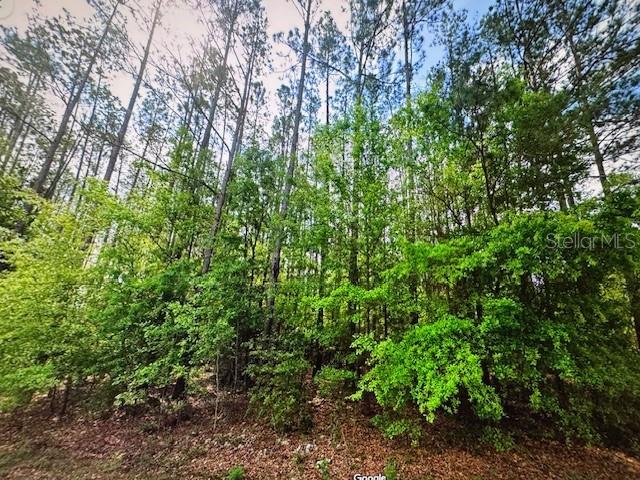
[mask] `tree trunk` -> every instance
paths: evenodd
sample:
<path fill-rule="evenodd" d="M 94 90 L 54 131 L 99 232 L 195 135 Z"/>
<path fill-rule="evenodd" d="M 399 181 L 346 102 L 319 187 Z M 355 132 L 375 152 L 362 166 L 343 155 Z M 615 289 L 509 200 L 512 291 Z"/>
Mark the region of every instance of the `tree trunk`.
<path fill-rule="evenodd" d="M 326 117 L 325 122 L 327 126 L 329 125 L 330 121 L 330 98 L 329 94 L 330 73 L 328 65 L 326 68 L 325 79 L 325 89 L 326 103 L 325 107 L 326 111 L 325 113 Z"/>
<path fill-rule="evenodd" d="M 141 85 L 146 67 L 155 30 L 159 20 L 161 4 L 163 0 L 158 0 L 156 6 L 152 25 L 147 42 L 142 60 L 131 97 L 122 123 L 117 136 L 116 142 L 113 146 L 103 180 L 108 184 L 109 183 L 115 167 L 117 159 L 123 144 L 128 127 L 138 95 L 139 90 Z"/>
<path fill-rule="evenodd" d="M 236 0 L 226 36 L 223 56 L 220 73 L 217 77 L 217 81 L 213 96 L 210 105 L 207 122 L 201 142 L 199 146 L 199 157 L 201 158 L 209 148 L 210 140 L 220 95 L 227 76 L 227 71 L 228 57 L 232 43 L 234 26 L 237 18 L 237 10 L 238 4 Z M 200 168 L 204 168 L 203 164 Z"/>
<path fill-rule="evenodd" d="M 220 188 L 216 197 L 215 215 L 210 230 L 209 240 L 212 244 L 205 249 L 202 270 L 203 275 L 209 271 L 213 254 L 213 243 L 217 235 L 220 225 L 224 206 L 226 199 L 226 195 L 233 168 L 235 157 L 240 148 L 242 140 L 247 109 L 248 105 L 251 83 L 255 61 L 257 46 L 257 41 L 259 30 L 256 30 L 256 34 L 254 38 L 249 62 L 249 66 L 245 79 L 238 118 L 231 148 L 229 154 L 228 160 Z"/>
<path fill-rule="evenodd" d="M 301 61 L 301 70 L 298 86 L 290 155 L 286 174 L 282 200 L 277 219 L 280 222 L 284 222 L 287 216 L 295 169 L 297 162 L 297 152 L 299 136 L 299 131 L 302 115 L 302 105 L 306 72 L 307 59 L 310 47 L 309 42 L 310 20 L 312 0 L 308 0 L 305 13 L 305 18 L 303 40 L 303 49 Z M 265 326 L 265 332 L 267 336 L 271 333 L 275 314 L 275 290 L 279 279 L 283 233 L 282 225 L 276 225 L 275 232 L 274 247 L 271 258 L 270 292 L 269 299 L 269 309 Z"/>
<path fill-rule="evenodd" d="M 37 193 L 42 195 L 45 191 L 44 186 L 58 149 L 67 131 L 69 121 L 76 106 L 79 102 L 86 84 L 89 78 L 92 69 L 97 59 L 101 48 L 108 34 L 119 7 L 123 2 L 123 0 L 117 0 L 112 12 L 108 19 L 102 34 L 90 59 L 87 67 L 83 75 L 77 88 L 67 103 L 62 119 L 55 136 L 46 152 L 44 162 L 32 186 Z"/>
<path fill-rule="evenodd" d="M 4 152 L 4 160 L 0 171 L 5 171 L 8 163 L 13 155 L 16 146 L 22 134 L 23 135 L 22 139 L 20 146 L 24 144 L 27 134 L 30 129 L 27 124 L 30 116 L 36 93 L 40 84 L 40 74 L 36 74 L 30 77 L 26 93 L 26 99 L 23 103 L 20 110 L 19 117 L 16 121 L 16 125 L 8 139 L 8 145 Z M 23 130 L 26 125 L 28 130 L 23 134 Z"/>
<path fill-rule="evenodd" d="M 406 0 L 403 0 L 402 5 L 403 40 L 404 60 L 405 92 L 405 105 L 407 112 L 407 116 L 411 115 L 411 99 L 413 71 L 411 57 L 412 41 L 411 34 L 411 27 L 408 16 L 409 15 Z M 406 193 L 408 221 L 407 230 L 407 240 L 412 243 L 415 242 L 416 234 L 416 212 L 414 202 L 414 191 L 415 187 L 414 168 L 413 140 L 410 136 L 406 143 L 407 159 L 408 159 L 406 175 L 407 180 Z M 408 278 L 409 290 L 412 301 L 417 302 L 417 276 L 412 272 Z M 419 320 L 418 310 L 413 309 L 410 314 L 410 318 L 411 324 L 417 324 Z"/>
<path fill-rule="evenodd" d="M 640 349 L 640 282 L 637 275 L 632 271 L 625 272 L 625 277 L 626 289 L 628 296 L 630 306 L 631 314 L 633 318 L 636 344 L 636 348 Z"/>
<path fill-rule="evenodd" d="M 20 144 L 19 144 L 9 168 L 8 175 L 12 175 L 15 169 L 19 163 L 20 157 L 25 143 L 30 133 L 31 127 L 28 125 L 22 137 Z"/>
<path fill-rule="evenodd" d="M 95 119 L 96 110 L 98 102 L 98 92 L 102 80 L 102 76 L 100 76 L 97 83 L 96 92 L 96 97 L 93 104 L 88 124 L 85 138 L 81 153 L 79 162 L 71 192 L 69 198 L 69 204 L 73 201 L 80 177 L 85 158 L 88 142 L 89 139 L 93 131 L 93 126 Z"/>
<path fill-rule="evenodd" d="M 139 179 L 139 177 L 143 166 L 137 166 L 129 193 L 129 197 L 135 190 Z M 151 142 L 151 135 L 148 135 L 144 145 L 143 150 L 141 154 L 141 161 L 146 161 L 146 155 Z"/>
<path fill-rule="evenodd" d="M 605 196 L 610 193 L 606 172 L 604 166 L 604 157 L 600 148 L 599 140 L 594 125 L 593 113 L 587 99 L 583 94 L 579 94 L 579 99 L 583 112 L 586 117 L 589 140 L 598 172 L 598 176 Z M 569 45 L 575 66 L 575 73 L 579 89 L 582 85 L 584 81 L 582 71 L 582 59 L 574 41 L 572 26 L 566 25 L 567 29 L 566 34 L 566 39 Z"/>

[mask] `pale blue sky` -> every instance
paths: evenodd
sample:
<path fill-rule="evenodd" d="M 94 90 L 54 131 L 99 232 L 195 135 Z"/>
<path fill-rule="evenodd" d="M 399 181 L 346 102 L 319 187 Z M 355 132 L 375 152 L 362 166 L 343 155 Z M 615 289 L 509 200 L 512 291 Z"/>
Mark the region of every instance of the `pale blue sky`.
<path fill-rule="evenodd" d="M 195 53 L 189 41 L 195 41 L 196 52 L 207 30 L 198 20 L 199 12 L 188 7 L 183 2 L 177 2 L 166 8 L 163 17 L 163 25 L 154 38 L 154 50 L 147 74 L 148 78 L 154 74 L 154 57 L 170 52 L 173 58 L 180 58 L 184 61 Z M 292 5 L 291 0 L 264 0 L 268 23 L 268 31 L 269 37 L 280 31 L 286 32 L 296 27 L 301 28 L 303 22 L 297 9 Z M 275 92 L 284 80 L 283 72 L 292 72 L 291 68 L 298 61 L 284 45 L 274 45 L 272 55 L 272 70 L 265 70 L 261 78 L 267 92 L 268 102 L 275 107 Z M 85 0 L 44 0 L 38 9 L 43 16 L 51 16 L 60 14 L 64 8 L 80 19 L 93 13 Z M 27 26 L 28 16 L 33 10 L 36 4 L 35 0 L 1 0 L 11 4 L 10 14 L 1 20 L 4 25 L 16 27 L 22 29 Z M 432 46 L 432 40 L 427 38 L 424 45 L 425 63 L 415 77 L 414 92 L 424 89 L 427 70 L 442 58 L 443 52 L 441 48 Z M 109 81 L 112 91 L 125 105 L 131 93 L 133 82 L 131 75 L 125 72 L 112 72 Z M 341 30 L 346 31 L 349 14 L 343 10 L 348 4 L 347 0 L 321 0 L 319 11 L 330 10 Z M 478 18 L 487 11 L 493 0 L 453 0 L 454 8 L 468 10 L 470 19 Z M 127 27 L 130 40 L 140 51 L 146 40 L 147 30 L 131 18 Z M 136 4 L 151 13 L 153 0 L 137 0 Z M 138 61 L 134 54 L 131 60 L 135 66 Z M 275 108 L 270 107 L 269 111 L 275 112 Z"/>
<path fill-rule="evenodd" d="M 204 29 L 197 21 L 197 17 L 192 10 L 182 7 L 174 7 L 164 18 L 165 27 L 153 43 L 159 51 L 170 49 L 173 53 L 177 51 L 185 57 L 189 55 L 185 39 L 194 38 L 204 34 Z M 290 0 L 264 0 L 269 26 L 269 35 L 301 26 L 302 20 Z M 86 0 L 47 0 L 41 2 L 40 11 L 45 16 L 59 14 L 63 8 L 80 17 L 90 14 L 91 10 Z M 20 28 L 26 26 L 28 14 L 32 11 L 35 5 L 34 0 L 3 0 L 3 6 L 11 5 L 11 14 L 1 20 L 3 24 Z M 274 53 L 287 54 L 276 47 L 273 52 L 274 72 L 265 75 L 263 79 L 268 92 L 275 92 L 281 81 L 281 72 L 294 62 L 293 58 L 280 57 Z M 338 25 L 341 29 L 346 30 L 348 14 L 342 10 L 349 3 L 345 0 L 321 0 L 320 10 L 330 10 L 336 19 Z M 470 13 L 470 18 L 478 17 L 487 11 L 493 0 L 453 0 L 453 4 L 456 9 L 467 9 Z M 425 65 L 416 78 L 416 87 L 421 88 L 426 70 L 442 58 L 442 49 L 430 45 L 428 38 L 425 44 Z M 132 80 L 128 74 L 113 74 L 111 81 L 113 92 L 125 102 L 131 90 Z M 140 30 L 134 22 L 129 22 L 129 34 L 134 43 L 142 46 L 147 33 Z M 147 5 L 150 12 L 152 0 L 138 0 L 137 5 Z"/>

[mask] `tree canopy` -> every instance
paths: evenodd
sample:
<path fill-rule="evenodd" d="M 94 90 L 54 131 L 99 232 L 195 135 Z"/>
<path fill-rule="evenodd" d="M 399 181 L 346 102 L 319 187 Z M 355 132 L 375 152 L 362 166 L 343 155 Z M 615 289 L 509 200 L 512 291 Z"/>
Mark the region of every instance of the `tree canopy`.
<path fill-rule="evenodd" d="M 539 419 L 565 437 L 638 446 L 640 430 L 640 189 L 638 185 L 640 4 L 629 0 L 591 1 L 498 0 L 478 21 L 442 1 L 350 0 L 345 32 L 318 0 L 292 0 L 298 28 L 270 39 L 262 0 L 209 0 L 196 5 L 206 31 L 186 59 L 158 48 L 158 37 L 171 2 L 92 1 L 93 16 L 84 22 L 69 13 L 49 18 L 33 15 L 24 31 L 3 27 L 0 104 L 0 408 L 9 410 L 48 393 L 52 407 L 65 411 L 71 392 L 105 392 L 106 408 L 138 406 L 161 408 L 202 395 L 207 386 L 249 393 L 251 407 L 277 429 L 306 428 L 310 419 L 305 410 L 311 390 L 346 401 L 377 403 L 375 422 L 386 435 L 417 437 L 419 423 L 454 414 L 495 429 L 517 414 Z M 264 79 L 275 47 L 288 50 L 294 61 L 278 92 L 268 92 Z M 130 72 L 132 90 L 123 107 L 109 80 L 116 71 Z M 141 47 L 129 38 L 127 23 L 134 18 L 146 34 Z M 437 42 L 443 57 L 425 63 L 428 42 Z"/>

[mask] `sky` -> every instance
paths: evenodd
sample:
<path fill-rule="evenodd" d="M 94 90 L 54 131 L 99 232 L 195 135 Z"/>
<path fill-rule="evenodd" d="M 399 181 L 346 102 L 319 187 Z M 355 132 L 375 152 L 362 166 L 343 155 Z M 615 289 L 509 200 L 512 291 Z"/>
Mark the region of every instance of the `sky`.
<path fill-rule="evenodd" d="M 204 35 L 206 27 L 198 20 L 199 12 L 186 6 L 184 0 L 164 0 L 165 4 L 174 4 L 163 9 L 162 27 L 156 34 L 150 65 L 147 71 L 147 78 L 153 74 L 154 57 L 169 52 L 179 58 L 187 59 L 193 51 L 189 44 L 189 38 L 198 39 Z M 42 16 L 55 16 L 65 9 L 78 18 L 91 16 L 93 10 L 85 0 L 0 0 L 0 25 L 16 28 L 21 31 L 27 26 L 29 15 L 36 7 Z M 271 112 L 276 112 L 275 93 L 284 80 L 284 72 L 290 72 L 297 59 L 284 45 L 275 45 L 272 54 L 272 68 L 263 74 L 261 79 L 267 92 L 267 109 Z M 303 20 L 291 0 L 263 0 L 268 21 L 268 38 L 279 32 L 287 32 L 295 27 L 302 28 Z M 438 62 L 443 57 L 443 49 L 432 45 L 427 34 L 424 49 L 425 66 L 414 76 L 414 93 L 423 88 L 428 68 Z M 123 105 L 127 105 L 133 86 L 133 79 L 131 74 L 124 72 L 114 72 L 109 80 L 112 93 L 118 97 Z M 348 0 L 321 0 L 317 15 L 326 10 L 330 10 L 339 28 L 345 33 L 348 22 Z M 487 11 L 495 0 L 451 0 L 455 9 L 464 9 L 468 11 L 470 20 L 477 19 Z M 129 18 L 127 32 L 131 42 L 141 51 L 146 41 L 148 27 Z M 155 0 L 125 0 L 130 4 L 140 5 L 151 16 L 152 7 Z M 132 69 L 137 69 L 139 62 L 133 58 Z M 62 114 L 63 106 L 59 105 L 58 109 Z"/>
<path fill-rule="evenodd" d="M 173 2 L 176 4 L 165 10 L 161 29 L 154 40 L 155 55 L 167 50 L 179 57 L 186 59 L 189 55 L 188 37 L 197 38 L 204 34 L 205 28 L 198 20 L 198 11 L 185 6 L 183 2 Z M 15 27 L 21 30 L 26 27 L 29 15 L 36 7 L 43 16 L 54 16 L 66 9 L 75 16 L 82 18 L 90 15 L 92 11 L 86 0 L 0 0 L 0 21 L 2 25 Z M 303 20 L 290 0 L 264 0 L 268 23 L 268 34 L 270 38 L 278 32 L 287 32 L 296 27 L 301 28 Z M 283 80 L 283 73 L 296 61 L 283 46 L 276 46 L 272 56 L 272 71 L 265 73 L 262 79 L 271 101 L 274 101 L 275 92 Z M 348 0 L 321 0 L 319 11 L 330 10 L 338 26 L 343 31 L 347 30 L 348 14 L 345 9 L 348 5 Z M 110 80 L 112 92 L 126 105 L 133 86 L 133 79 L 129 73 L 121 72 L 114 74 Z M 454 0 L 453 4 L 457 9 L 464 8 L 479 15 L 485 12 L 493 1 L 489 0 Z M 128 27 L 128 34 L 133 43 L 141 50 L 146 40 L 146 27 L 129 20 Z M 442 56 L 442 50 L 425 42 L 427 66 L 435 64 Z M 154 0 L 136 0 L 146 11 L 151 12 Z M 416 83 L 419 89 L 421 80 L 418 75 Z"/>

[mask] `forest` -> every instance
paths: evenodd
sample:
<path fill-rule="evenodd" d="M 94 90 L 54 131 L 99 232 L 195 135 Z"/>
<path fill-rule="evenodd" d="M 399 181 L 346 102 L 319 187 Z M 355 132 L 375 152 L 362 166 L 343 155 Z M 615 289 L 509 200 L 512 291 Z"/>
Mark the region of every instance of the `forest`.
<path fill-rule="evenodd" d="M 54 2 L 1 0 L 0 31 L 0 477 L 19 479 L 307 479 L 640 478 L 640 3 L 634 0 L 343 0 L 65 0 Z"/>

